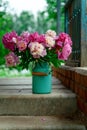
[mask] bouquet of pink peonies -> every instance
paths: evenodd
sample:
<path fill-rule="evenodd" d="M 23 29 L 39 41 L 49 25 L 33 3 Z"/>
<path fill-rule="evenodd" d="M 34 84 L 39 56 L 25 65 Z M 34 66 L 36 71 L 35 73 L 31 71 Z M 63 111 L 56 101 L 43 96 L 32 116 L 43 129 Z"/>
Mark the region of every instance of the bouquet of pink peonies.
<path fill-rule="evenodd" d="M 69 35 L 63 32 L 58 35 L 57 35 L 55 31 L 51 30 L 49 30 L 44 34 L 38 34 L 38 32 L 31 33 L 27 32 L 23 32 L 20 36 L 14 31 L 7 33 L 3 36 L 2 41 L 5 47 L 6 48 L 10 50 L 9 54 L 5 56 L 6 61 L 6 65 L 10 67 L 15 66 L 18 64 L 24 68 L 28 69 L 30 64 L 35 65 L 36 62 L 40 63 L 43 62 L 48 62 L 48 63 L 53 65 L 57 67 L 58 66 L 60 66 L 63 61 L 68 59 L 68 58 L 72 51 L 72 41 Z"/>

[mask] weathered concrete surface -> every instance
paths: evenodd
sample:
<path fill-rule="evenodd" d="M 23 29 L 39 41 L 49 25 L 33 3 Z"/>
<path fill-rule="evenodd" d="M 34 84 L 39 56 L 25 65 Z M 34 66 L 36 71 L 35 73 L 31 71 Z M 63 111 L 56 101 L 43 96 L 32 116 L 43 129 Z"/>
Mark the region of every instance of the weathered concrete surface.
<path fill-rule="evenodd" d="M 31 87 L 32 81 L 32 77 L 27 78 L 23 77 L 25 78 L 0 78 L 0 89 L 14 89 L 25 88 L 29 88 L 30 85 Z"/>
<path fill-rule="evenodd" d="M 27 77 L 29 78 L 25 77 L 23 78 L 0 78 L 0 90 L 5 89 L 28 89 L 32 87 L 31 85 L 32 83 L 32 77 Z M 52 83 L 56 85 L 60 84 L 61 82 L 55 78 L 53 76 L 52 81 Z"/>
<path fill-rule="evenodd" d="M 60 114 L 68 115 L 74 113 L 77 109 L 76 96 L 68 90 L 61 89 L 59 90 L 55 88 L 51 94 L 32 94 L 31 90 L 20 90 L 19 92 L 15 90 L 15 93 L 13 89 L 10 93 L 10 89 L 8 92 L 0 92 L 0 115 L 28 115 L 32 116 L 39 115 L 62 115 Z"/>
<path fill-rule="evenodd" d="M 76 95 L 69 90 L 64 87 L 58 79 L 57 81 L 54 77 L 52 82 L 53 84 L 52 93 L 50 94 L 32 94 L 32 79 L 30 78 L 14 78 L 10 79 L 6 78 L 8 79 L 0 79 L 0 130 L 86 130 L 84 126 L 76 122 L 71 122 L 70 120 L 64 119 L 61 117 L 67 116 L 75 112 L 76 112 L 77 108 Z M 59 116 L 60 118 L 57 117 Z"/>
<path fill-rule="evenodd" d="M 23 84 L 21 89 L 21 83 L 20 79 L 16 81 L 15 79 L 13 80 L 7 79 L 8 80 L 7 84 L 4 84 L 4 78 L 2 81 L 0 87 L 0 115 L 23 115 L 36 116 L 53 115 L 68 115 L 73 113 L 76 112 L 77 108 L 76 95 L 69 90 L 64 87 L 61 83 L 61 82 L 53 78 L 53 84 L 52 93 L 50 94 L 32 94 L 32 90 L 31 79 L 25 78 L 23 83 L 23 78 L 21 78 Z M 12 89 L 12 84 L 13 84 L 13 88 Z M 14 84 L 13 83 L 13 81 L 15 81 Z M 26 84 L 27 87 L 25 87 Z M 6 82 L 6 78 L 5 81 Z M 24 87 L 23 85 L 24 84 Z"/>
<path fill-rule="evenodd" d="M 7 116 L 3 117 L 5 116 L 0 116 L 0 130 L 86 130 L 85 126 L 84 126 L 80 124 L 75 123 L 67 120 L 67 121 L 64 119 L 61 120 L 60 118 L 51 116 Z"/>

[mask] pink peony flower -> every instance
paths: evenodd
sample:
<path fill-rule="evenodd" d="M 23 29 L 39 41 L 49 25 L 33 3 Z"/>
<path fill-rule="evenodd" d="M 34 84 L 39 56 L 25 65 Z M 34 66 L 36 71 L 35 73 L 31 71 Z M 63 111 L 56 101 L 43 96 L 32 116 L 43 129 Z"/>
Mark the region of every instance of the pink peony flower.
<path fill-rule="evenodd" d="M 68 34 L 67 34 L 63 32 L 64 33 L 60 33 L 57 40 L 63 42 L 65 42 L 65 40 L 68 36 Z"/>
<path fill-rule="evenodd" d="M 43 57 L 46 55 L 46 50 L 43 45 L 37 42 L 31 42 L 28 46 L 30 49 L 30 51 L 34 58 L 38 58 Z"/>
<path fill-rule="evenodd" d="M 19 58 L 12 52 L 10 52 L 6 57 L 5 55 L 6 64 L 8 67 L 15 66 L 18 64 L 19 64 Z"/>
<path fill-rule="evenodd" d="M 2 41 L 5 47 L 6 48 L 12 51 L 16 50 L 15 49 L 16 41 L 17 41 L 17 37 L 18 37 L 16 32 L 12 31 L 14 32 L 7 33 L 3 36 Z"/>
<path fill-rule="evenodd" d="M 28 43 L 29 41 L 29 39 L 30 33 L 26 31 L 24 32 L 20 35 L 21 39 L 22 40 L 23 40 Z"/>
<path fill-rule="evenodd" d="M 45 36 L 46 42 L 46 47 L 51 48 L 55 46 L 55 42 L 54 38 L 53 38 L 49 36 Z"/>
<path fill-rule="evenodd" d="M 37 42 L 42 43 L 43 43 L 43 46 L 46 42 L 45 35 L 43 33 L 41 36 L 40 34 L 37 40 Z"/>
<path fill-rule="evenodd" d="M 29 42 L 38 42 L 39 36 L 38 32 L 36 32 L 29 35 Z"/>
<path fill-rule="evenodd" d="M 55 38 L 56 34 L 56 32 L 52 30 L 48 30 L 46 33 L 46 36 L 51 36 L 49 37 Z"/>
<path fill-rule="evenodd" d="M 68 36 L 65 40 L 64 44 L 68 44 L 67 43 L 71 45 L 72 47 L 72 41 L 68 34 L 67 33 Z"/>
<path fill-rule="evenodd" d="M 63 42 L 59 41 L 59 43 L 58 41 L 56 45 L 60 48 L 64 47 L 63 46 Z"/>
<path fill-rule="evenodd" d="M 57 45 L 58 45 L 60 41 L 62 43 L 61 46 L 64 46 L 64 44 L 68 44 L 67 43 L 71 45 L 72 45 L 72 41 L 69 35 L 63 32 L 64 33 L 61 33 L 57 36 L 56 36 L 55 40 Z M 59 44 L 59 46 L 60 46 L 60 45 Z"/>
<path fill-rule="evenodd" d="M 23 51 L 27 48 L 27 44 L 29 44 L 25 41 L 21 41 L 23 40 L 19 41 L 18 40 L 17 46 L 19 50 L 19 51 Z"/>
<path fill-rule="evenodd" d="M 70 45 L 68 44 L 67 44 L 63 47 L 62 51 L 58 51 L 58 58 L 63 60 L 67 60 L 72 51 L 72 49 Z"/>

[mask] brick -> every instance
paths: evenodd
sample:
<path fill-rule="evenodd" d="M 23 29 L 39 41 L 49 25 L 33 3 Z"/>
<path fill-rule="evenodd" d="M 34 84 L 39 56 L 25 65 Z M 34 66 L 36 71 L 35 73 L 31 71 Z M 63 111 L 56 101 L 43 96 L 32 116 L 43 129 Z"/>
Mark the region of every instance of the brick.
<path fill-rule="evenodd" d="M 62 77 L 62 81 L 65 85 L 65 81 L 66 79 L 63 75 Z"/>
<path fill-rule="evenodd" d="M 81 83 L 81 74 L 80 74 L 76 72 L 75 73 L 75 82 L 80 83 Z"/>
<path fill-rule="evenodd" d="M 81 111 L 85 112 L 85 103 L 78 95 L 77 100 L 77 102 L 78 106 Z"/>
<path fill-rule="evenodd" d="M 86 103 L 87 101 L 87 89 L 85 89 L 85 93 Z"/>
<path fill-rule="evenodd" d="M 67 71 L 69 70 L 65 70 L 65 77 L 67 77 Z"/>
<path fill-rule="evenodd" d="M 81 84 L 85 87 L 87 88 L 87 75 L 81 75 Z"/>
<path fill-rule="evenodd" d="M 74 82 L 75 78 L 75 72 L 73 70 L 71 74 L 73 74 L 71 76 L 71 78 Z"/>
<path fill-rule="evenodd" d="M 70 82 L 68 78 L 66 76 L 64 82 L 66 87 L 69 88 L 70 86 Z"/>
<path fill-rule="evenodd" d="M 73 92 L 74 90 L 74 88 L 75 84 L 73 80 L 70 80 L 70 87 Z"/>
<path fill-rule="evenodd" d="M 77 103 L 80 110 L 87 116 L 87 102 L 86 102 L 79 97 L 77 99 Z"/>
<path fill-rule="evenodd" d="M 68 73 L 69 78 L 71 78 L 71 70 L 69 70 Z"/>
<path fill-rule="evenodd" d="M 69 77 L 71 80 L 72 76 L 71 78 L 72 74 L 72 71 L 70 69 L 70 77 Z"/>
<path fill-rule="evenodd" d="M 86 95 L 85 88 L 81 87 L 79 87 L 79 91 L 78 94 L 85 102 L 86 100 Z"/>
<path fill-rule="evenodd" d="M 65 75 L 68 79 L 69 75 L 68 77 L 69 73 L 69 70 L 65 70 Z"/>
<path fill-rule="evenodd" d="M 80 86 L 79 84 L 75 82 L 75 88 L 74 89 L 76 94 L 78 95 L 79 94 L 79 90 Z"/>
<path fill-rule="evenodd" d="M 65 77 L 65 70 L 63 70 L 63 74 Z"/>
<path fill-rule="evenodd" d="M 61 81 L 61 75 L 59 73 L 59 78 Z"/>
<path fill-rule="evenodd" d="M 87 103 L 85 103 L 84 108 L 85 106 L 84 112 L 87 117 Z"/>

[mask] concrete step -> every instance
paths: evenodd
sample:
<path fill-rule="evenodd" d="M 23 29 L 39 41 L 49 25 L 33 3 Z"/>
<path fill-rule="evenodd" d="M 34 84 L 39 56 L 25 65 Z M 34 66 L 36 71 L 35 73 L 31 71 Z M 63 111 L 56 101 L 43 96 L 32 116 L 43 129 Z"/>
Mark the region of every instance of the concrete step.
<path fill-rule="evenodd" d="M 20 77 L 22 78 L 0 78 L 0 90 L 4 90 L 13 89 L 27 89 L 31 88 L 32 82 L 32 77 L 22 77 L 24 78 Z M 57 85 L 61 83 L 59 80 L 53 77 L 52 80 L 52 84 L 56 84 Z"/>
<path fill-rule="evenodd" d="M 76 113 L 77 108 L 76 95 L 69 90 L 64 87 L 59 80 L 58 80 L 53 77 L 52 80 L 52 93 L 48 94 L 32 94 L 32 77 L 28 78 L 6 78 L 0 79 L 0 115 L 22 115 L 37 116 L 41 116 L 48 115 L 46 116 L 57 115 L 69 115 L 74 113 L 75 111 Z"/>
<path fill-rule="evenodd" d="M 37 116 L 41 116 L 48 115 L 46 116 L 57 115 L 69 115 L 75 112 L 76 112 L 77 108 L 76 95 L 70 91 L 66 89 L 62 88 L 65 87 L 61 85 L 59 86 L 54 85 L 52 91 L 52 93 L 48 94 L 32 94 L 31 89 L 27 89 L 13 90 L 3 91 L 5 90 L 0 90 L 0 115 L 22 115 Z"/>
<path fill-rule="evenodd" d="M 0 130 L 86 130 L 85 126 L 75 122 L 69 121 L 71 120 L 61 119 L 57 117 L 51 116 L 0 116 Z"/>

